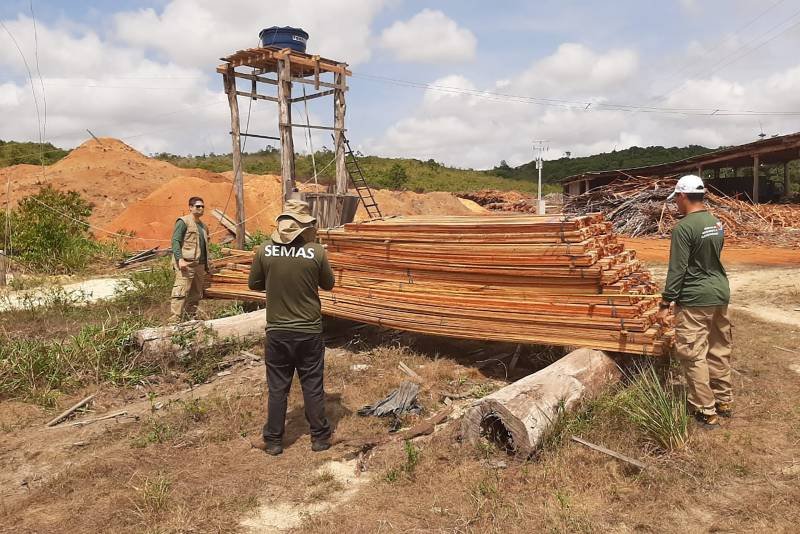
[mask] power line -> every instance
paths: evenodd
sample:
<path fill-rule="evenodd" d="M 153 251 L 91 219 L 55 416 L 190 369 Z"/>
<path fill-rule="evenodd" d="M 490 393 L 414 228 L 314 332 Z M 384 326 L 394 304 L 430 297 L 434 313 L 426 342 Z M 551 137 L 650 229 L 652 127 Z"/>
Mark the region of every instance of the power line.
<path fill-rule="evenodd" d="M 800 14 L 800 10 L 793 13 L 779 23 L 771 27 L 754 38 L 744 43 L 729 54 L 723 57 L 709 67 L 704 68 L 694 71 L 693 76 L 709 76 L 748 55 L 798 25 L 798 23 L 793 24 L 766 40 L 747 50 L 750 45 L 756 41 L 771 33 L 776 29 L 790 22 Z M 680 82 L 661 94 L 653 98 L 654 100 L 664 98 L 683 86 L 685 82 Z"/>
<path fill-rule="evenodd" d="M 714 47 L 706 51 L 705 54 L 709 56 L 721 48 L 733 36 L 737 35 L 760 19 L 769 12 L 781 4 L 785 2 L 785 0 L 779 0 L 772 4 L 766 9 L 743 25 L 736 29 L 732 34 L 728 34 L 725 38 L 721 39 Z M 696 62 L 691 62 L 684 64 L 681 68 L 674 70 L 664 77 L 664 79 L 670 79 L 696 66 Z M 654 100 L 660 97 L 657 96 L 650 99 L 650 100 Z"/>
<path fill-rule="evenodd" d="M 501 102 L 520 103 L 560 107 L 575 111 L 586 111 L 590 105 L 595 110 L 652 113 L 694 116 L 706 115 L 711 116 L 733 116 L 737 115 L 756 116 L 789 116 L 800 115 L 800 111 L 785 111 L 731 110 L 719 108 L 672 108 L 626 104 L 607 102 L 568 100 L 478 90 L 411 81 L 373 75 L 352 73 L 354 77 L 396 85 L 423 89 L 446 93 L 472 96 Z"/>

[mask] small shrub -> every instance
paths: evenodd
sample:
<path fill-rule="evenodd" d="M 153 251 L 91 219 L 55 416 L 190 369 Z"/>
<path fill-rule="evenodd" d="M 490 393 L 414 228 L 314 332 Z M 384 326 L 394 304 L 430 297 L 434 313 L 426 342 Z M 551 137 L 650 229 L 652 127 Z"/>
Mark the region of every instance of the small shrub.
<path fill-rule="evenodd" d="M 409 440 L 404 440 L 404 446 L 405 460 L 402 465 L 389 470 L 385 476 L 385 480 L 390 483 L 398 481 L 403 475 L 410 478 L 413 478 L 414 472 L 420 460 L 420 450 Z"/>
<path fill-rule="evenodd" d="M 155 477 L 146 479 L 140 491 L 140 502 L 137 506 L 137 511 L 141 514 L 156 514 L 161 512 L 166 509 L 171 491 L 172 483 L 170 479 L 163 473 L 158 473 Z"/>
<path fill-rule="evenodd" d="M 247 239 L 244 245 L 245 250 L 253 250 L 257 247 L 264 243 L 270 236 L 261 230 L 256 230 L 256 232 L 249 235 L 251 236 Z"/>
<path fill-rule="evenodd" d="M 686 398 L 685 393 L 676 393 L 670 389 L 665 387 L 653 366 L 649 366 L 641 369 L 629 387 L 629 393 L 622 406 L 624 412 L 631 421 L 638 426 L 647 437 L 659 448 L 665 451 L 669 451 L 684 448 L 688 442 L 689 432 L 689 416 L 686 409 Z"/>
<path fill-rule="evenodd" d="M 133 439 L 132 444 L 133 448 L 144 448 L 151 444 L 164 443 L 169 441 L 179 433 L 179 429 L 172 425 L 153 416 L 142 433 Z"/>
<path fill-rule="evenodd" d="M 87 221 L 92 212 L 92 205 L 74 191 L 61 192 L 48 185 L 42 188 L 39 193 L 22 199 L 11 215 L 11 236 L 17 256 L 17 260 L 33 271 L 55 274 L 82 271 L 88 266 L 99 251 L 99 246 L 92 240 Z"/>

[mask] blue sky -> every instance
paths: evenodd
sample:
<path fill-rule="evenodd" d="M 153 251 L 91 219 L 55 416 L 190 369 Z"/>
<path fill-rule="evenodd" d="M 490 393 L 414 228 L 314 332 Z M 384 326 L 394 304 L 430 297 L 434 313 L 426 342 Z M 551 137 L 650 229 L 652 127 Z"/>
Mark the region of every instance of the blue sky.
<path fill-rule="evenodd" d="M 74 146 L 85 140 L 87 127 L 98 135 L 118 137 L 144 152 L 200 153 L 229 151 L 227 106 L 215 68 L 220 56 L 255 44 L 260 28 L 272 25 L 298 25 L 310 32 L 309 51 L 349 62 L 354 73 L 347 96 L 349 137 L 354 145 L 369 153 L 434 159 L 462 167 L 487 168 L 504 159 L 515 165 L 531 159 L 533 139 L 549 139 L 549 157 L 559 157 L 566 151 L 580 155 L 636 145 L 730 144 L 751 141 L 762 128 L 767 134 L 796 132 L 800 98 L 800 61 L 794 52 L 800 43 L 800 3 L 796 0 L 697 0 L 604 2 L 558 1 L 528 2 L 361 0 L 270 2 L 249 0 L 73 1 L 34 1 L 39 42 L 39 69 L 31 89 L 24 66 L 7 33 L 0 28 L 0 112 L 8 119 L 0 125 L 0 139 L 38 139 L 47 99 L 46 138 L 61 146 Z M 34 36 L 29 0 L 6 0 L 0 7 L 0 18 L 18 41 L 28 62 L 35 67 Z M 251 132 L 275 134 L 275 106 L 260 101 L 251 108 Z M 330 103 L 321 98 L 310 107 L 311 122 L 330 123 Z M 372 76 L 422 83 L 428 87 L 409 87 Z M 301 131 L 296 133 L 295 147 L 302 152 L 309 147 Z M 314 147 L 330 143 L 325 135 L 314 136 Z M 34 93 L 40 108 L 41 122 L 36 120 Z M 640 107 L 621 109 L 611 103 Z"/>

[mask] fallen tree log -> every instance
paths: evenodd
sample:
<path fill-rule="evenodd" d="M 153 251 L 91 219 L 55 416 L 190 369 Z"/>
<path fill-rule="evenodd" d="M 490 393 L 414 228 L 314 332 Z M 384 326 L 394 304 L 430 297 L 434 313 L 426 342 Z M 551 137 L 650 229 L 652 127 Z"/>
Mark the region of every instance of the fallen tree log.
<path fill-rule="evenodd" d="M 468 442 L 477 444 L 484 435 L 510 452 L 526 456 L 534 453 L 560 416 L 574 408 L 581 402 L 595 397 L 604 389 L 620 379 L 622 374 L 615 361 L 604 352 L 583 348 L 574 351 L 541 370 L 507 386 L 475 402 L 466 412 L 462 422 L 461 435 Z"/>
<path fill-rule="evenodd" d="M 181 355 L 200 348 L 207 347 L 225 340 L 236 340 L 263 337 L 265 332 L 266 324 L 266 313 L 263 309 L 239 315 L 206 321 L 196 320 L 168 326 L 147 328 L 134 332 L 132 339 L 133 343 L 147 356 L 157 356 L 167 354 Z"/>

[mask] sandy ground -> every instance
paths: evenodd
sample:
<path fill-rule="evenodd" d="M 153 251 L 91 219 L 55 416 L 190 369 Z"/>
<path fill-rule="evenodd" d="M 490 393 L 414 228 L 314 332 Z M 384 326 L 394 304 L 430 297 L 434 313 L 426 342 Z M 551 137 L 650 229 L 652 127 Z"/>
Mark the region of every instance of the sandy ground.
<path fill-rule="evenodd" d="M 415 474 L 390 484 L 386 478 L 405 461 L 402 445 L 376 452 L 372 459 L 354 458 L 339 446 L 318 456 L 310 453 L 299 388 L 292 388 L 285 454 L 275 460 L 251 449 L 245 436 L 257 435 L 266 398 L 262 363 L 252 360 L 239 363 L 209 383 L 190 389 L 170 379 L 137 388 L 102 390 L 91 410 L 50 430 L 43 425 L 54 413 L 23 402 L 3 401 L 0 416 L 0 519 L 13 532 L 105 531 L 111 524 L 122 531 L 205 532 L 523 532 L 536 523 L 553 532 L 741 532 L 789 532 L 799 519 L 796 508 L 800 463 L 797 377 L 800 373 L 800 280 L 796 265 L 758 266 L 729 260 L 736 338 L 737 416 L 715 435 L 695 435 L 691 452 L 666 458 L 653 456 L 612 429 L 599 429 L 583 436 L 651 464 L 650 472 L 634 476 L 613 460 L 571 443 L 535 462 L 520 462 L 494 453 L 469 451 L 452 438 L 457 422 L 444 425 L 436 435 L 417 441 L 423 459 Z M 436 341 L 428 353 L 405 353 L 409 336 L 383 340 L 392 350 L 359 345 L 358 334 L 350 332 L 347 345 L 326 352 L 326 378 L 331 412 L 339 433 L 353 437 L 385 432 L 385 424 L 354 417 L 355 409 L 384 395 L 387 388 L 405 377 L 396 367 L 401 359 L 439 388 L 460 391 L 494 382 L 463 357 L 469 349 Z M 149 491 L 160 480 L 168 487 L 168 499 L 163 509 L 148 508 Z M 178 434 L 139 448 L 138 443 L 172 424 L 182 429 Z M 664 260 L 647 262 L 659 281 L 666 275 Z M 198 418 L 189 408 L 195 400 L 204 403 L 209 413 Z M 437 397 L 426 391 L 424 401 L 429 410 L 436 410 Z M 61 402 L 68 404 L 95 390 L 86 389 Z"/>
<path fill-rule="evenodd" d="M 723 252 L 723 260 L 726 265 L 770 265 L 800 268 L 800 249 L 770 247 L 726 242 Z M 635 249 L 638 257 L 646 262 L 659 263 L 667 263 L 669 256 L 669 249 L 670 243 L 668 239 L 645 238 L 632 238 L 620 237 L 626 248 Z"/>
<path fill-rule="evenodd" d="M 83 305 L 103 300 L 107 300 L 114 297 L 118 289 L 125 286 L 127 278 L 97 278 L 60 286 L 47 286 L 28 290 L 12 291 L 0 295 L 0 312 L 14 310 L 36 308 L 45 305 L 51 305 L 55 299 L 65 304 L 76 305 Z"/>
<path fill-rule="evenodd" d="M 793 326 L 800 326 L 800 250 L 765 247 L 757 247 L 741 248 L 735 245 L 725 247 L 723 254 L 723 261 L 727 271 L 731 288 L 731 307 L 748 313 L 766 321 Z M 644 261 L 658 282 L 662 287 L 666 274 L 666 266 L 669 256 L 669 240 L 635 239 L 628 238 L 623 240 L 627 248 L 635 249 L 638 257 Z"/>

